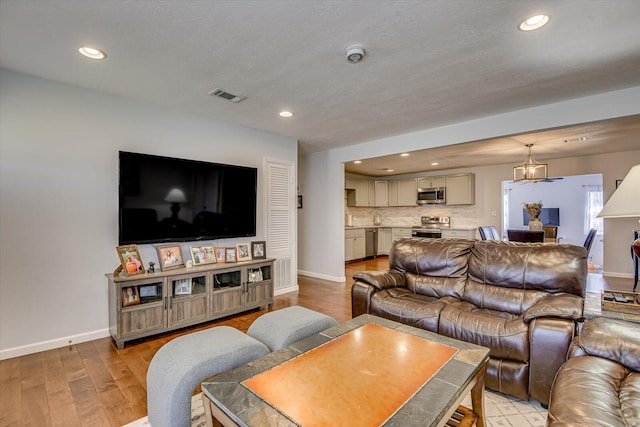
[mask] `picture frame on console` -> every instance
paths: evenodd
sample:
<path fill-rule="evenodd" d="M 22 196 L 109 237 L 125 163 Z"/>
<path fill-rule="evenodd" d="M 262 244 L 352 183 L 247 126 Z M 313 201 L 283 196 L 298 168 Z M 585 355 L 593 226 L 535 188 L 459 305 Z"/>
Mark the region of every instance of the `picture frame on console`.
<path fill-rule="evenodd" d="M 212 263 L 216 263 L 216 257 L 213 245 L 207 244 L 199 245 L 191 246 L 190 249 L 192 259 L 194 266 L 208 264 Z"/>
<path fill-rule="evenodd" d="M 133 305 L 140 304 L 140 296 L 136 286 L 132 286 L 128 287 L 122 287 L 122 307 Z"/>
<path fill-rule="evenodd" d="M 225 262 L 229 263 L 233 263 L 237 261 L 236 252 L 236 248 L 234 247 L 227 247 L 225 253 Z"/>
<path fill-rule="evenodd" d="M 145 269 L 137 245 L 132 244 L 130 245 L 117 246 L 116 249 L 124 272 L 126 276 L 132 276 L 145 273 Z"/>
<path fill-rule="evenodd" d="M 179 245 L 166 245 L 156 247 L 158 254 L 158 258 L 162 272 L 163 271 L 183 267 L 184 267 L 184 263 Z"/>
<path fill-rule="evenodd" d="M 252 258 L 255 259 L 266 259 L 266 242 L 264 241 L 253 241 L 255 242 L 251 242 L 251 250 Z"/>
<path fill-rule="evenodd" d="M 184 278 L 186 279 L 182 279 L 176 280 L 174 282 L 174 295 L 191 295 L 192 291 L 192 279 L 190 278 Z"/>
<path fill-rule="evenodd" d="M 249 261 L 252 259 L 252 255 L 251 255 L 249 243 L 238 243 L 236 245 L 237 257 L 237 261 Z"/>
<path fill-rule="evenodd" d="M 215 247 L 214 250 L 216 261 L 216 262 L 221 263 L 225 263 L 226 261 L 226 247 Z"/>

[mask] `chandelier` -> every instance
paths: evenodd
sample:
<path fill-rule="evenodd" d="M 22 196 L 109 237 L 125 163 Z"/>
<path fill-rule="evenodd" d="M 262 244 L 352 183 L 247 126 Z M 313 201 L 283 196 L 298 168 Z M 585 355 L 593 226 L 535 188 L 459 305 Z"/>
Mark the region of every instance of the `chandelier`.
<path fill-rule="evenodd" d="M 539 163 L 533 160 L 531 150 L 532 144 L 526 144 L 529 150 L 528 157 L 524 163 L 513 167 L 513 182 L 535 182 L 547 179 L 548 175 L 547 170 L 547 164 Z"/>

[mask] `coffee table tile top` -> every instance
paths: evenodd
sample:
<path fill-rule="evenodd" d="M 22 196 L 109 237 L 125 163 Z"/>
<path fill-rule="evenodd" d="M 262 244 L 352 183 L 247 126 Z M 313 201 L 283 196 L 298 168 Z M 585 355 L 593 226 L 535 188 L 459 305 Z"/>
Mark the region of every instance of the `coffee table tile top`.
<path fill-rule="evenodd" d="M 387 426 L 436 425 L 460 398 L 463 391 L 488 358 L 489 349 L 482 347 L 445 337 L 426 331 L 370 315 L 362 315 L 292 345 L 241 367 L 218 376 L 202 385 L 203 392 L 235 422 L 242 426 L 297 426 L 291 421 L 244 386 L 242 382 L 261 372 L 268 370 L 315 347 L 342 335 L 367 323 L 372 323 L 431 340 L 458 349 L 457 353 L 403 406 L 383 425 Z M 349 426 L 358 426 L 358 420 L 350 420 Z M 362 397 L 355 395 L 352 400 L 357 401 Z"/>
<path fill-rule="evenodd" d="M 627 313 L 605 310 L 602 309 L 601 292 L 587 292 L 584 301 L 584 309 L 583 313 L 585 318 L 595 318 L 602 317 L 636 322 L 640 323 L 640 314 Z"/>

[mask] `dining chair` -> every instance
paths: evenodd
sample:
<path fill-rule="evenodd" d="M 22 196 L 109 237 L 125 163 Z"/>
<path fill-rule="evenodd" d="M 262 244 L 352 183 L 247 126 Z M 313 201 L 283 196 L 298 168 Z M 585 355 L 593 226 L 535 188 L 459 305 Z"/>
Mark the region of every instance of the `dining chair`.
<path fill-rule="evenodd" d="M 477 228 L 479 229 L 478 230 L 482 240 L 501 240 L 500 236 L 495 226 L 481 226 Z"/>
<path fill-rule="evenodd" d="M 533 243 L 544 242 L 545 232 L 541 230 L 540 231 L 522 230 L 507 230 L 508 241 Z"/>
<path fill-rule="evenodd" d="M 597 231 L 596 229 L 591 229 L 587 235 L 586 239 L 583 245 L 587 250 L 587 253 L 589 253 L 594 239 Z"/>

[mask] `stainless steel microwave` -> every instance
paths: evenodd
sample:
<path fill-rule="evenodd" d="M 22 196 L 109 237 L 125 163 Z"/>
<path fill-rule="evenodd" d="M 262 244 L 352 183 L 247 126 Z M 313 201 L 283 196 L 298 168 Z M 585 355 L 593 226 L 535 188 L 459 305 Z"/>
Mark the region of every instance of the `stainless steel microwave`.
<path fill-rule="evenodd" d="M 435 188 L 418 188 L 417 199 L 417 204 L 421 205 L 428 204 L 444 204 L 446 200 L 444 187 L 437 187 Z"/>

